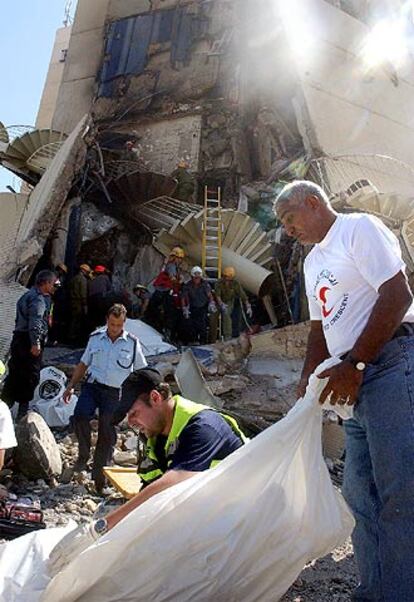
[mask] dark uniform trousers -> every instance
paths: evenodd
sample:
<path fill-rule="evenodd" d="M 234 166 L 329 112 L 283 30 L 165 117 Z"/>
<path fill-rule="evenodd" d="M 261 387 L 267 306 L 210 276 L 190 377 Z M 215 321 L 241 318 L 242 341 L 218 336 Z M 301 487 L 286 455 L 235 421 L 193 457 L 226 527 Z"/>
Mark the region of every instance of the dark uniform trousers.
<path fill-rule="evenodd" d="M 11 353 L 8 365 L 8 374 L 5 380 L 2 392 L 2 398 L 11 408 L 15 402 L 19 402 L 19 410 L 18 417 L 25 415 L 28 409 L 29 403 L 33 398 L 35 388 L 39 384 L 42 359 L 42 353 L 37 358 L 31 354 L 31 344 L 29 333 L 25 332 L 14 332 L 11 344 Z"/>
<path fill-rule="evenodd" d="M 93 462 L 92 477 L 97 487 L 104 487 L 105 480 L 102 468 L 112 463 L 114 447 L 116 442 L 116 432 L 113 422 L 114 413 L 119 409 L 121 389 L 97 383 L 84 383 L 74 413 L 74 427 L 79 446 L 78 464 L 86 464 L 89 458 L 91 443 L 91 430 L 90 421 L 94 418 L 97 408 L 99 413 L 98 424 L 98 437 Z"/>

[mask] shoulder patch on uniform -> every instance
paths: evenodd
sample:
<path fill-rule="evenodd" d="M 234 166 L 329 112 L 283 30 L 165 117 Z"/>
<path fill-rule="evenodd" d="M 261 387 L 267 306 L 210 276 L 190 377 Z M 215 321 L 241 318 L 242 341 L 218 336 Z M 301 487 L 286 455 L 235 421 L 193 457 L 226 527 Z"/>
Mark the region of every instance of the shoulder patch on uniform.
<path fill-rule="evenodd" d="M 133 340 L 133 341 L 137 341 L 139 340 L 137 336 L 131 333 L 127 332 L 127 338 L 129 338 Z"/>

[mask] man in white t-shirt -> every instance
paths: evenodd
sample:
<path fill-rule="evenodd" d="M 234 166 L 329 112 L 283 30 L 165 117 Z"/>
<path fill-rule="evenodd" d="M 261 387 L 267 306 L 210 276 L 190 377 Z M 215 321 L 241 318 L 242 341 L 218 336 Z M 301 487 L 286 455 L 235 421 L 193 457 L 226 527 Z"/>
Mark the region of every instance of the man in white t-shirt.
<path fill-rule="evenodd" d="M 414 324 L 413 297 L 407 282 L 398 239 L 378 218 L 365 214 L 337 214 L 332 208 L 324 191 L 312 182 L 299 181 L 285 186 L 276 200 L 274 210 L 289 235 L 306 244 L 314 245 L 305 261 L 305 279 L 311 322 L 306 358 L 298 390 L 299 396 L 304 393 L 310 375 L 318 365 L 329 356 L 336 356 L 343 361 L 320 375 L 329 379 L 320 399 L 321 404 L 329 397 L 332 404 L 354 404 L 354 418 L 345 423 L 347 441 L 343 493 L 356 518 L 353 543 L 361 580 L 353 599 L 358 601 L 407 602 L 414 600 Z"/>

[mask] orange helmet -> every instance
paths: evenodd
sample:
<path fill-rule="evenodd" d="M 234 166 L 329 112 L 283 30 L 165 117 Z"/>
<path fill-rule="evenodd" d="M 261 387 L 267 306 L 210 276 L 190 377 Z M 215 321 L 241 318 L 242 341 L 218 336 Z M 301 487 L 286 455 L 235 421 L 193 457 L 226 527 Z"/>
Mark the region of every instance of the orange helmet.
<path fill-rule="evenodd" d="M 230 266 L 227 267 L 223 269 L 223 276 L 229 278 L 229 279 L 233 279 L 235 277 L 236 273 L 234 267 Z"/>
<path fill-rule="evenodd" d="M 181 247 L 177 246 L 173 248 L 170 253 L 170 256 L 174 256 L 178 258 L 184 258 L 185 256 L 184 250 Z"/>

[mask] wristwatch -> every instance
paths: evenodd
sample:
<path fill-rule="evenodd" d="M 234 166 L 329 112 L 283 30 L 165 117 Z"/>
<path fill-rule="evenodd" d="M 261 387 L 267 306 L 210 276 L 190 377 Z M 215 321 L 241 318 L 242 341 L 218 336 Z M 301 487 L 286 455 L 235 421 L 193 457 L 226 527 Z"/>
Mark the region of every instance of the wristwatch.
<path fill-rule="evenodd" d="M 351 363 L 355 369 L 361 372 L 362 372 L 366 369 L 366 365 L 364 362 L 357 360 L 354 358 L 353 358 L 351 354 L 348 354 L 345 359 L 347 361 Z"/>
<path fill-rule="evenodd" d="M 106 519 L 104 518 L 100 518 L 94 523 L 93 527 L 95 532 L 100 536 L 104 534 L 108 529 L 108 524 Z"/>

